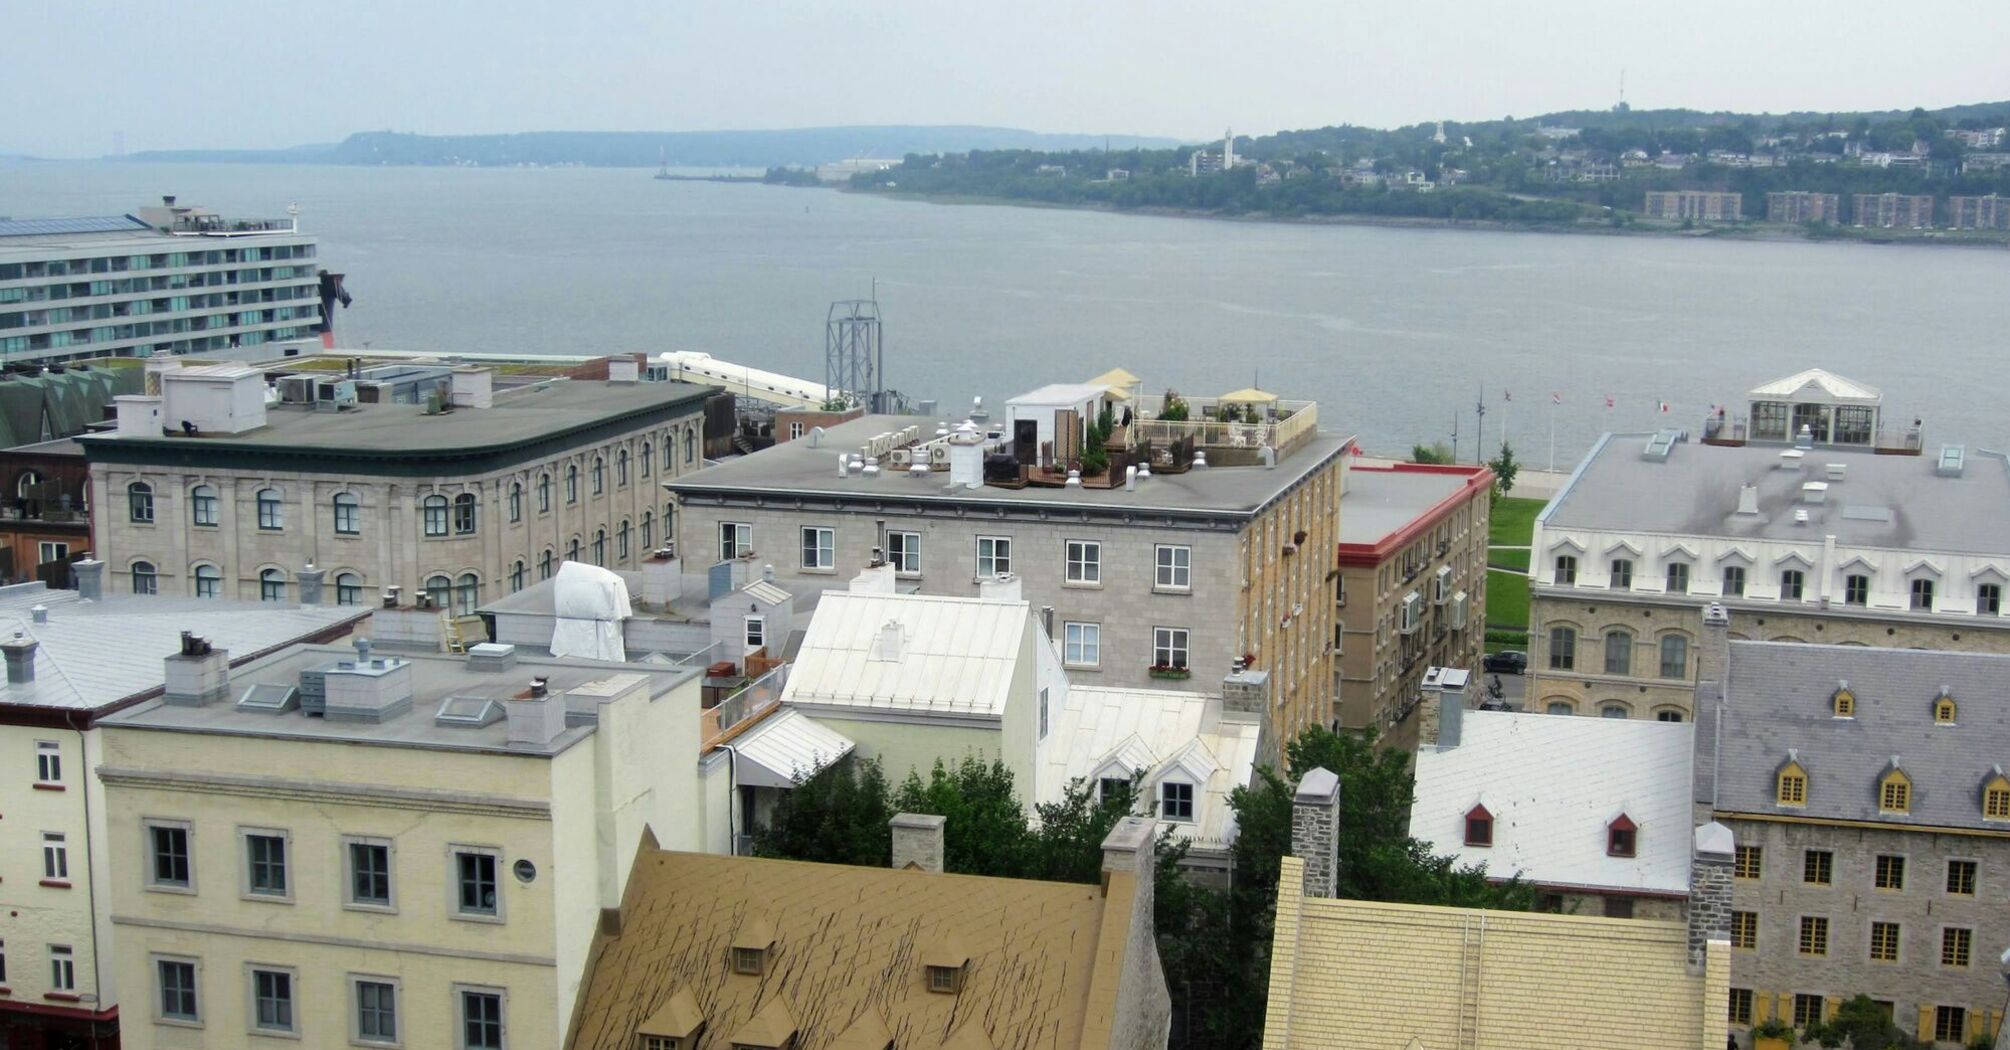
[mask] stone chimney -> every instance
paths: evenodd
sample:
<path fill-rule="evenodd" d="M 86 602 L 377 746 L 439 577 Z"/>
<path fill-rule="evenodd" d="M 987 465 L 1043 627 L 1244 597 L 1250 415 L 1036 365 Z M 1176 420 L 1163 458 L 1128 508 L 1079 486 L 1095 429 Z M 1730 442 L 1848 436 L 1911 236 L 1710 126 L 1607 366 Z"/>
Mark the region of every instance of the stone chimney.
<path fill-rule="evenodd" d="M 305 567 L 296 574 L 300 603 L 304 606 L 312 607 L 322 605 L 326 574 L 326 570 L 318 568 L 310 561 Z"/>
<path fill-rule="evenodd" d="M 229 690 L 229 660 L 227 650 L 213 649 L 208 640 L 184 631 L 181 636 L 180 651 L 165 658 L 163 699 L 166 704 L 180 706 L 200 706 L 227 695 Z"/>
<path fill-rule="evenodd" d="M 566 728 L 566 706 L 562 699 L 550 695 L 546 678 L 532 678 L 527 690 L 503 701 L 507 726 L 507 746 L 516 749 L 541 749 L 550 745 Z"/>
<path fill-rule="evenodd" d="M 1259 714 L 1267 714 L 1269 706 L 1269 672 L 1242 667 L 1238 661 L 1236 668 L 1224 678 L 1221 689 L 1223 710 Z"/>
<path fill-rule="evenodd" d="M 449 403 L 456 408 L 485 409 L 492 407 L 493 389 L 493 371 L 487 368 L 461 367 L 454 370 L 450 376 Z"/>
<path fill-rule="evenodd" d="M 1466 709 L 1466 696 L 1471 674 L 1468 670 L 1433 666 L 1427 669 L 1421 683 L 1422 701 L 1419 706 L 1419 746 L 1447 750 L 1457 747 L 1461 741 L 1463 716 Z"/>
<path fill-rule="evenodd" d="M 25 683 L 35 681 L 35 658 L 38 642 L 17 631 L 12 638 L 0 643 L 0 655 L 4 655 L 8 683 Z"/>
<path fill-rule="evenodd" d="M 912 867 L 925 872 L 940 873 L 944 871 L 944 827 L 947 819 L 941 815 L 898 813 L 890 821 L 892 843 L 891 854 L 891 868 L 902 869 Z"/>
<path fill-rule="evenodd" d="M 103 596 L 103 579 L 104 561 L 87 558 L 72 563 L 71 568 L 79 597 L 85 600 L 101 600 Z"/>
<path fill-rule="evenodd" d="M 1331 898 L 1337 894 L 1338 826 L 1340 787 L 1337 774 L 1320 766 L 1308 772 L 1301 780 L 1293 799 L 1291 853 L 1304 862 L 1303 894 L 1307 897 Z"/>
<path fill-rule="evenodd" d="M 683 586 L 682 567 L 680 560 L 672 553 L 662 553 L 670 548 L 661 549 L 643 562 L 641 568 L 641 580 L 642 598 L 645 603 L 656 608 L 665 608 L 682 595 Z"/>
<path fill-rule="evenodd" d="M 1101 881 L 1104 904 L 1097 940 L 1104 945 L 1121 944 L 1124 950 L 1099 957 L 1123 963 L 1116 981 L 1116 997 L 1111 1009 L 1112 1025 L 1109 1045 L 1132 1047 L 1164 1044 L 1171 1021 L 1171 1003 L 1162 964 L 1157 951 L 1154 929 L 1157 822 L 1151 818 L 1131 816 L 1120 819 L 1102 843 L 1103 860 Z M 1092 979 L 1100 986 L 1103 974 L 1095 972 Z M 1127 885 L 1129 901 L 1122 892 Z"/>
<path fill-rule="evenodd" d="M 1713 821 L 1696 828 L 1690 871 L 1686 922 L 1689 959 L 1692 971 L 1701 973 L 1710 941 L 1728 942 L 1732 900 L 1735 848 L 1734 834 L 1727 826 Z"/>
<path fill-rule="evenodd" d="M 1717 795 L 1718 741 L 1721 720 L 1720 709 L 1727 698 L 1729 613 L 1723 604 L 1713 602 L 1706 606 L 1702 619 L 1702 636 L 1698 650 L 1698 679 L 1692 702 L 1694 732 L 1692 750 L 1693 819 L 1704 824 L 1711 820 Z"/>

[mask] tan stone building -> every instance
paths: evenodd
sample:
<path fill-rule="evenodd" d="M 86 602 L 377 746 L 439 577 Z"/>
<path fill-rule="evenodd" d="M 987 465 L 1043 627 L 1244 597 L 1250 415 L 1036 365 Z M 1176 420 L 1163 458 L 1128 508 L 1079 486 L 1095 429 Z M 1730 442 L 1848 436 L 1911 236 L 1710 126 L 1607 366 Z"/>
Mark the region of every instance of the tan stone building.
<path fill-rule="evenodd" d="M 1477 669 L 1484 647 L 1491 471 L 1483 466 L 1396 464 L 1372 467 L 1358 462 L 1350 466 L 1347 490 L 1342 499 L 1336 601 L 1343 639 L 1338 659 L 1337 720 L 1346 728 L 1375 727 L 1390 743 L 1414 748 L 1417 728 L 1412 715 L 1424 670 L 1433 666 Z"/>
<path fill-rule="evenodd" d="M 701 465 L 703 406 L 712 388 L 661 382 L 550 380 L 496 391 L 489 370 L 435 368 L 449 392 L 438 409 L 423 403 L 359 403 L 340 376 L 308 382 L 305 397 L 268 404 L 266 378 L 243 364 L 175 368 L 163 361 L 155 395 L 120 397 L 118 432 L 80 438 L 90 464 L 95 553 L 109 564 L 110 588 L 135 592 L 279 600 L 323 579 L 329 601 L 356 605 L 391 585 L 467 615 L 486 597 L 511 593 L 568 559 L 630 569 L 673 534 L 660 484 Z"/>

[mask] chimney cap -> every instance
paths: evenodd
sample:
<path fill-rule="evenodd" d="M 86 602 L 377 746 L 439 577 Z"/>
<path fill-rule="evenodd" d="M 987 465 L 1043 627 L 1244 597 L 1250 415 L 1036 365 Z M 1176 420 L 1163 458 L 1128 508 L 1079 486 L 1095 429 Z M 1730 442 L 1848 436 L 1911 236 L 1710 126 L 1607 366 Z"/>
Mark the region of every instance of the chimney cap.
<path fill-rule="evenodd" d="M 1294 802 L 1301 804 L 1323 804 L 1337 798 L 1339 791 L 1339 783 L 1337 774 L 1323 767 L 1316 767 L 1302 777 L 1295 793 Z"/>

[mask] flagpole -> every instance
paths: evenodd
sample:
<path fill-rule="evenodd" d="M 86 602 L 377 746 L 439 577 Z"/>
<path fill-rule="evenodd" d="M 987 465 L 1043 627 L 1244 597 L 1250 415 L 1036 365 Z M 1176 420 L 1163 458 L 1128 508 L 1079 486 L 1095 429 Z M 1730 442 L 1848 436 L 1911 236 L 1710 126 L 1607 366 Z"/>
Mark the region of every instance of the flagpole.
<path fill-rule="evenodd" d="M 1549 455 L 1549 472 L 1553 474 L 1556 468 L 1556 446 L 1555 413 L 1558 402 L 1557 397 L 1553 393 L 1552 400 L 1552 406 L 1550 414 Z"/>

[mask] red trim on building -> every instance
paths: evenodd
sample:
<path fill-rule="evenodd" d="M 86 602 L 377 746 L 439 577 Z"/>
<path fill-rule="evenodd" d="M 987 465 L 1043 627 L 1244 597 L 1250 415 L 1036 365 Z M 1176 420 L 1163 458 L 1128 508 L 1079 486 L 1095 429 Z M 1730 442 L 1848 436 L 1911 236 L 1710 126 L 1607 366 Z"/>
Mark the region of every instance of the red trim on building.
<path fill-rule="evenodd" d="M 1424 464 L 1399 463 L 1386 466 L 1353 465 L 1349 472 L 1440 474 L 1465 476 L 1466 482 L 1456 491 L 1425 510 L 1404 526 L 1371 544 L 1337 543 L 1337 561 L 1343 565 L 1372 566 L 1379 564 L 1440 522 L 1459 506 L 1490 491 L 1495 477 L 1490 468 L 1478 465 Z M 1341 507 L 1344 516 L 1346 499 L 1343 495 Z"/>
<path fill-rule="evenodd" d="M 49 783 L 37 782 L 32 785 L 34 790 L 47 791 L 55 791 L 59 792 L 67 790 L 66 785 L 54 783 Z"/>

